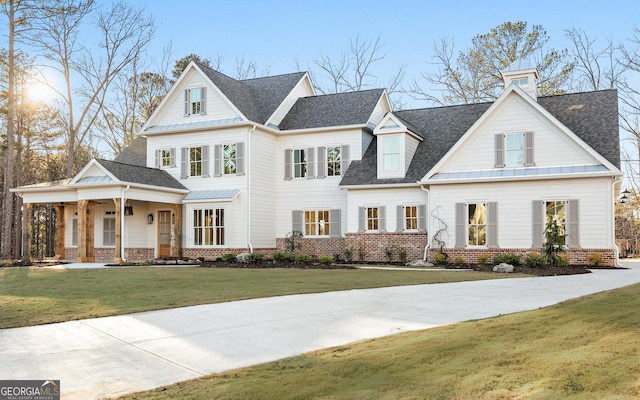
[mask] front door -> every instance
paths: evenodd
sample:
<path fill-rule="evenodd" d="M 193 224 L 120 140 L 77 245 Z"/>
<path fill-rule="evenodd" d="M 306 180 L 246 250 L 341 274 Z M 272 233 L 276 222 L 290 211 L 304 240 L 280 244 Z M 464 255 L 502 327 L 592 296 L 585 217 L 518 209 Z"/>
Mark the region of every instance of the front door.
<path fill-rule="evenodd" d="M 158 258 L 171 256 L 171 211 L 158 211 Z"/>

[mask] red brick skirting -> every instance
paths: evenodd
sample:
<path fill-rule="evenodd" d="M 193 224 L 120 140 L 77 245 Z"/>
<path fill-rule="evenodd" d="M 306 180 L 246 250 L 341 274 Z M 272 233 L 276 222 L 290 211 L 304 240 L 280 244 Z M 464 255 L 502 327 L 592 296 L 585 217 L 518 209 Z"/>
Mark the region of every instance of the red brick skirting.
<path fill-rule="evenodd" d="M 193 259 L 202 258 L 206 260 L 214 260 L 228 253 L 235 254 L 250 253 L 250 248 L 183 248 L 183 257 L 191 258 Z M 265 257 L 270 258 L 272 254 L 279 250 L 272 248 L 255 248 L 253 253 L 262 253 Z"/>
<path fill-rule="evenodd" d="M 455 248 L 446 248 L 442 251 L 448 255 L 447 262 L 454 262 L 456 257 L 462 257 L 465 263 L 474 264 L 478 262 L 478 257 L 482 255 L 488 256 L 489 263 L 496 254 L 503 254 L 512 253 L 521 255 L 524 262 L 525 257 L 533 252 L 537 252 L 538 254 L 542 254 L 542 249 L 508 248 L 510 249 L 477 249 Z M 592 264 L 589 261 L 589 256 L 599 253 L 603 258 L 603 266 L 615 266 L 616 258 L 614 249 L 567 249 L 566 255 L 568 256 L 569 264 L 574 265 L 583 265 L 588 266 Z M 438 249 L 430 248 L 428 257 L 429 261 L 433 261 L 434 254 L 439 253 Z"/>
<path fill-rule="evenodd" d="M 124 258 L 129 261 L 139 262 L 140 261 L 152 260 L 154 257 L 154 248 L 125 248 Z M 115 248 L 95 248 L 94 253 L 96 262 L 104 262 L 111 263 L 114 261 L 115 253 Z M 65 248 L 64 260 L 75 262 L 77 258 L 77 250 L 76 246 L 71 248 Z"/>
<path fill-rule="evenodd" d="M 389 232 L 385 233 L 347 233 L 345 247 L 349 249 L 352 253 L 352 257 L 354 261 L 376 262 L 393 261 L 401 261 L 401 253 L 405 251 L 406 255 L 404 258 L 408 261 L 422 259 L 425 247 L 428 240 L 428 234 L 425 232 Z"/>

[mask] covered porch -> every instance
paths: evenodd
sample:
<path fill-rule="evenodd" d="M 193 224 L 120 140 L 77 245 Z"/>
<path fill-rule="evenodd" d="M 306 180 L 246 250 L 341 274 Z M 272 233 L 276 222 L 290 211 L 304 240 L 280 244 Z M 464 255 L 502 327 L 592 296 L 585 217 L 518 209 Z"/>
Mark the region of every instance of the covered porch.
<path fill-rule="evenodd" d="M 74 179 L 25 186 L 11 189 L 23 198 L 23 260 L 30 261 L 31 249 L 31 210 L 35 204 L 52 204 L 56 212 L 56 234 L 55 249 L 56 257 L 62 260 L 82 262 L 93 262 L 98 261 L 120 263 L 127 260 L 139 261 L 162 257 L 180 257 L 182 253 L 182 199 L 189 191 L 164 171 L 103 160 L 92 160 Z"/>

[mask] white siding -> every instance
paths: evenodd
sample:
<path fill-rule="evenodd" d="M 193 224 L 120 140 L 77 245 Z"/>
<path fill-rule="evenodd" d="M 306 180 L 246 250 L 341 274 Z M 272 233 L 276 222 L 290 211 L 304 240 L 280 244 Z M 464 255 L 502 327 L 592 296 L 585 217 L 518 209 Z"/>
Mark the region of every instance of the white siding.
<path fill-rule="evenodd" d="M 251 156 L 249 177 L 250 181 L 251 215 L 251 244 L 255 247 L 274 247 L 276 234 L 276 198 L 276 155 L 276 139 L 273 135 L 257 131 L 251 134 L 249 150 Z"/>
<path fill-rule="evenodd" d="M 499 134 L 531 131 L 534 135 L 534 162 L 536 166 L 555 166 L 592 164 L 596 163 L 595 159 L 580 146 L 540 113 L 532 110 L 522 99 L 513 93 L 492 116 L 485 121 L 466 143 L 457 150 L 440 171 L 460 171 L 493 169 L 495 165 L 495 135 Z"/>
<path fill-rule="evenodd" d="M 373 111 L 368 123 L 370 126 L 374 126 L 378 125 L 385 115 L 390 111 L 390 107 L 384 95 L 379 101 Z"/>
<path fill-rule="evenodd" d="M 284 180 L 284 150 L 324 146 L 333 146 L 350 145 L 349 159 L 353 160 L 361 160 L 362 130 L 351 130 L 317 134 L 308 133 L 295 135 L 288 135 L 279 137 L 275 151 L 275 182 L 277 202 L 276 209 L 277 220 L 276 225 L 276 237 L 284 237 L 292 230 L 291 211 L 300 209 L 307 210 L 317 210 L 342 209 L 342 233 L 346 233 L 346 220 L 347 192 L 337 188 L 343 176 L 331 176 L 323 178 L 294 178 L 290 180 Z"/>
<path fill-rule="evenodd" d="M 183 85 L 176 87 L 169 97 L 163 105 L 164 109 L 161 113 L 155 114 L 158 116 L 152 121 L 152 125 L 164 125 L 193 122 L 204 120 L 213 120 L 240 117 L 238 114 L 220 94 L 218 89 L 208 84 L 204 77 L 193 70 L 191 70 L 183 81 Z M 206 115 L 191 115 L 185 118 L 184 111 L 184 89 L 207 87 L 206 94 Z"/>
<path fill-rule="evenodd" d="M 415 138 L 405 133 L 405 165 L 404 170 L 406 175 L 406 170 L 408 170 L 416 150 L 420 142 Z"/>
<path fill-rule="evenodd" d="M 612 220 L 613 195 L 610 178 L 593 178 L 591 179 L 576 179 L 520 182 L 455 185 L 435 185 L 431 187 L 431 204 L 428 212 L 437 214 L 447 226 L 445 237 L 448 248 L 455 245 L 455 203 L 498 202 L 498 245 L 502 248 L 530 248 L 532 244 L 532 201 L 537 200 L 560 200 L 579 199 L 580 246 L 584 248 L 611 248 L 613 243 Z M 433 234 L 441 224 L 430 216 L 429 225 Z"/>
<path fill-rule="evenodd" d="M 427 204 L 428 200 L 427 192 L 423 191 L 418 187 L 414 188 L 365 189 L 353 190 L 348 190 L 348 232 L 354 233 L 358 231 L 358 211 L 359 207 L 369 207 L 386 206 L 386 231 L 393 232 L 397 230 L 397 205 L 416 205 Z"/>

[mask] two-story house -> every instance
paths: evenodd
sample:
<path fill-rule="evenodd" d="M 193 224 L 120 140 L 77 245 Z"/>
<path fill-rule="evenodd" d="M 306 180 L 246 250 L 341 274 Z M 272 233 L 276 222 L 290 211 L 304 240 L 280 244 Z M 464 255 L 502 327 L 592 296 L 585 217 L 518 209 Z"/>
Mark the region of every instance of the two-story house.
<path fill-rule="evenodd" d="M 55 204 L 58 216 L 57 253 L 64 259 L 115 261 L 177 256 L 214 258 L 225 253 L 282 251 L 286 238 L 299 231 L 303 252 L 318 255 L 350 254 L 355 259 L 374 261 L 424 258 L 440 250 L 474 263 L 479 255 L 510 251 L 525 254 L 542 248 L 546 222 L 553 217 L 567 234 L 569 262 L 585 264 L 589 254 L 602 253 L 610 266 L 616 259 L 613 207 L 621 182 L 616 90 L 537 97 L 537 71 L 520 62 L 504 70 L 505 90 L 496 102 L 398 111 L 392 111 L 385 89 L 316 96 L 308 74 L 298 73 L 238 81 L 192 61 L 140 131 L 138 139 L 113 161 L 94 159 L 71 180 L 16 187 L 28 209 L 34 202 Z"/>

